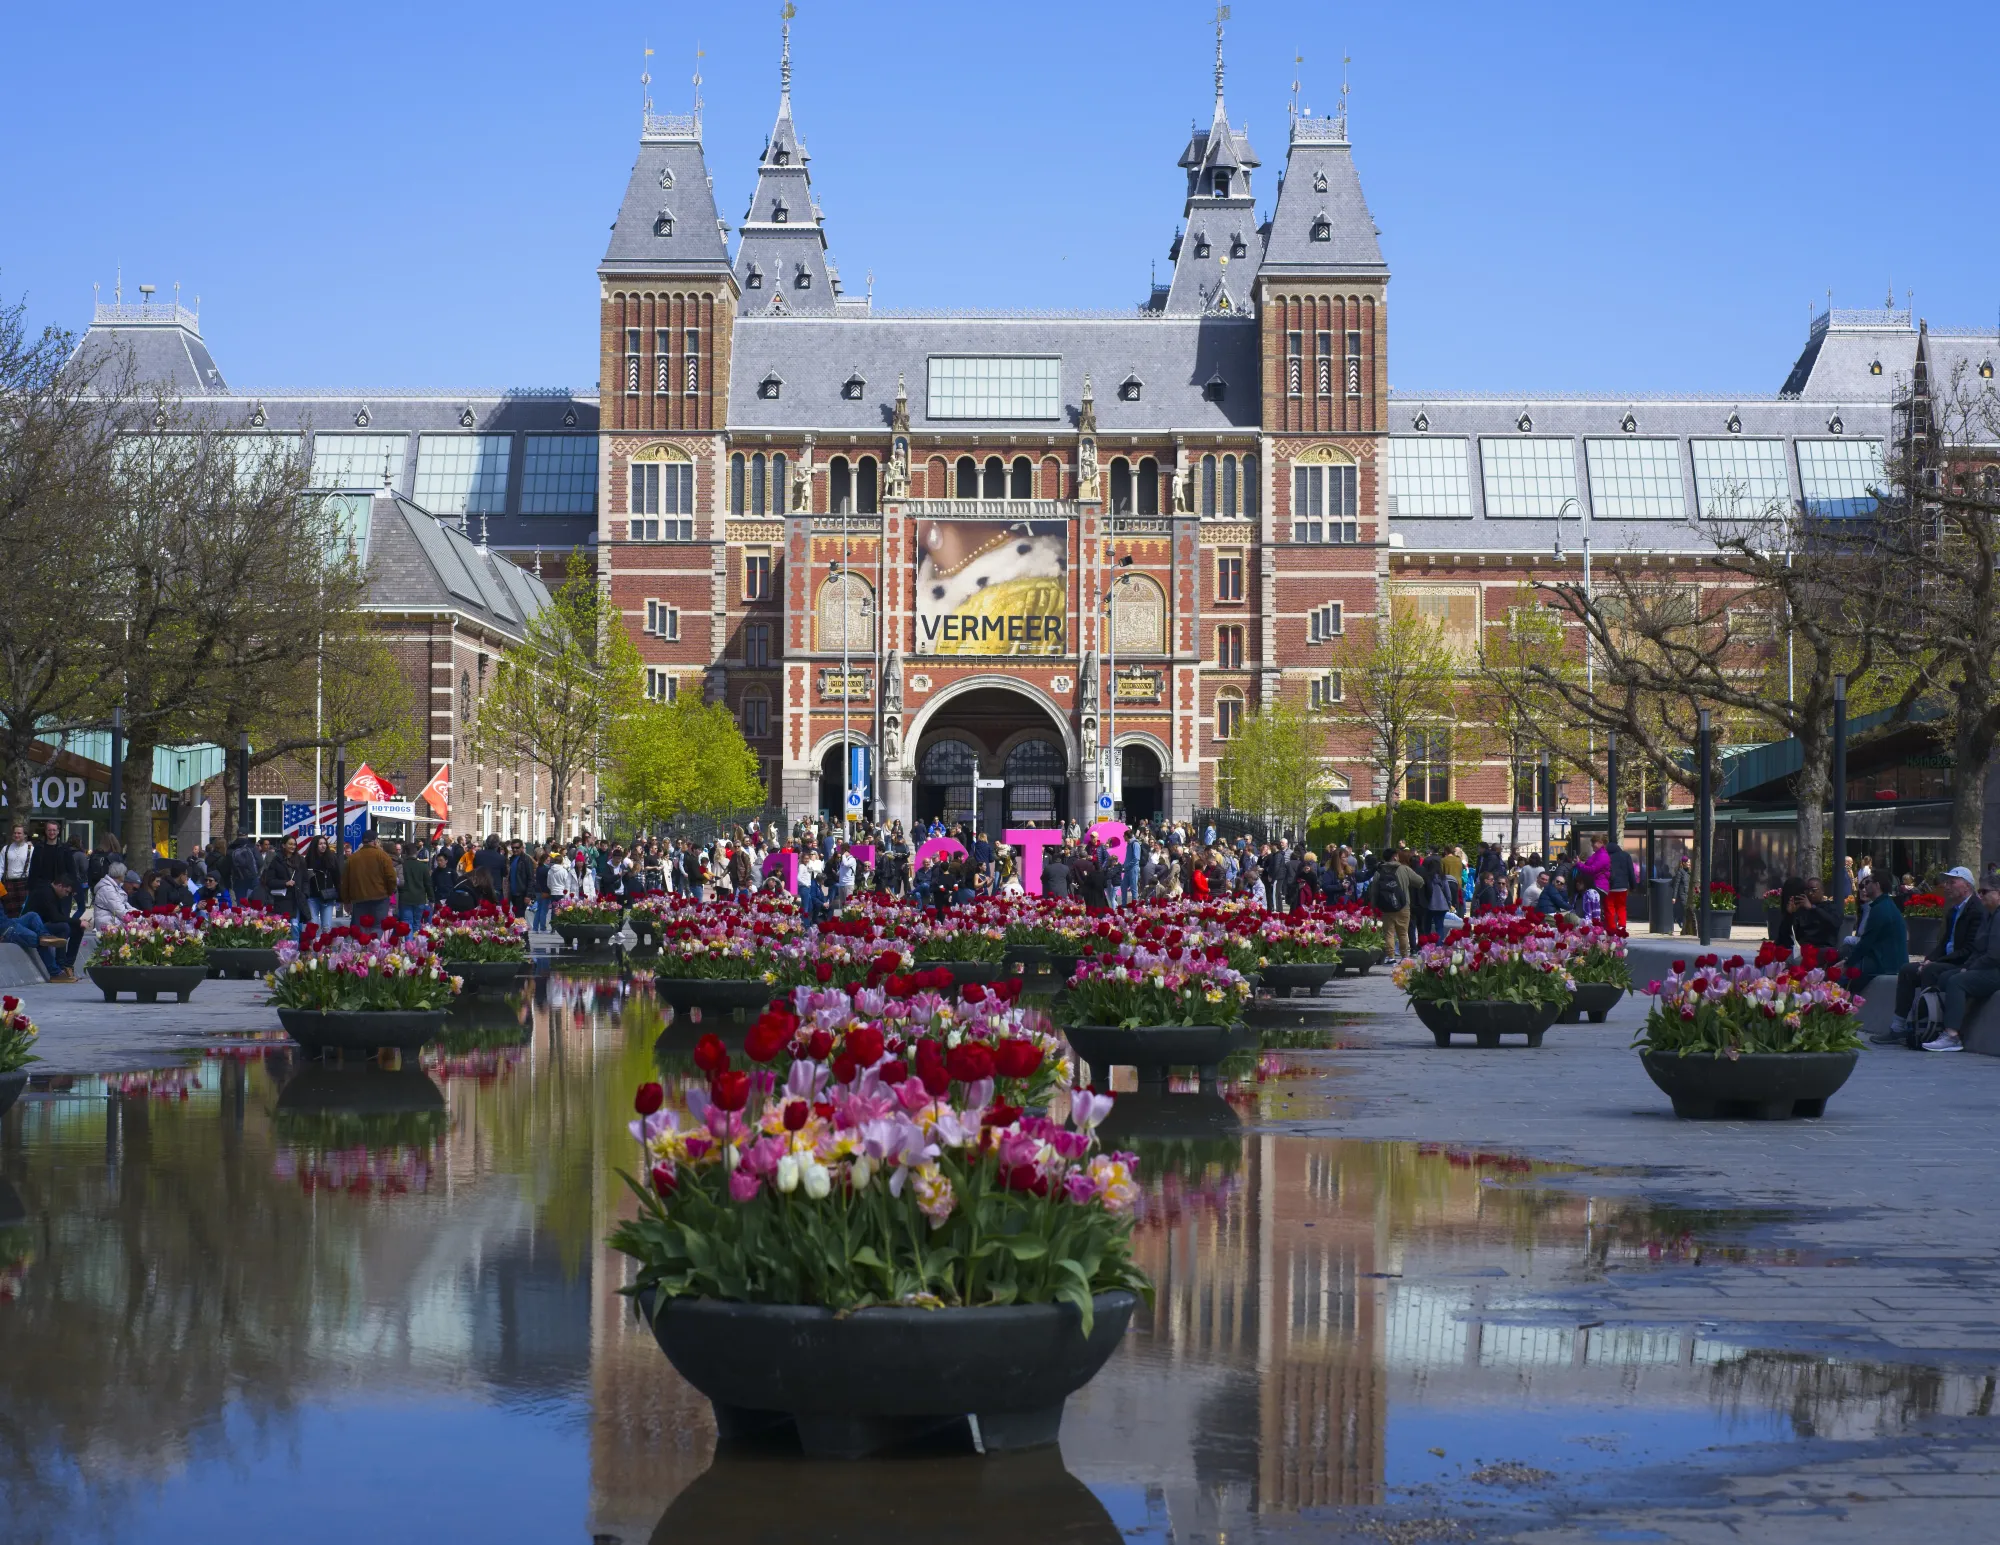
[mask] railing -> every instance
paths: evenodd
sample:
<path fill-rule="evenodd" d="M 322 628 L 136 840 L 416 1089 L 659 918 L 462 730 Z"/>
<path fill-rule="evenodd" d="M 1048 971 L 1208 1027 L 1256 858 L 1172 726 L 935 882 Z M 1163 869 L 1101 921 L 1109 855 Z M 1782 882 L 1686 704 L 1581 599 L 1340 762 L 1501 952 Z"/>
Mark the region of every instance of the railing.
<path fill-rule="evenodd" d="M 663 114 L 645 113 L 642 124 L 642 139 L 701 139 L 700 113 L 678 114 Z"/>
<path fill-rule="evenodd" d="M 1110 519 L 1110 528 L 1113 534 L 1140 535 L 1167 535 L 1171 532 L 1170 517 L 1162 515 L 1138 515 L 1114 514 Z"/>
<path fill-rule="evenodd" d="M 1067 502 L 1054 500 L 979 499 L 926 499 L 907 501 L 903 506 L 904 513 L 921 517 L 971 517 L 1012 520 L 1044 520 L 1069 518 L 1072 508 Z"/>
<path fill-rule="evenodd" d="M 812 516 L 811 529 L 815 532 L 873 534 L 881 531 L 882 517 L 878 514 L 817 513 Z"/>
<path fill-rule="evenodd" d="M 1211 824 L 1215 829 L 1218 841 L 1247 837 L 1255 844 L 1261 845 L 1270 840 L 1269 828 L 1263 819 L 1239 810 L 1212 808 L 1196 808 L 1189 823 L 1198 838 Z"/>
<path fill-rule="evenodd" d="M 1291 134 L 1291 143 L 1347 143 L 1347 133 L 1345 114 L 1328 118 L 1299 117 L 1292 119 Z"/>
<path fill-rule="evenodd" d="M 1831 308 L 1812 317 L 1808 335 L 1816 335 L 1825 331 L 1830 327 L 1846 329 L 1910 329 L 1912 313 L 1907 309 L 1867 309 Z"/>
<path fill-rule="evenodd" d="M 97 304 L 94 311 L 94 324 L 99 325 L 124 324 L 159 325 L 179 325 L 199 335 L 198 312 L 174 301 L 157 302 Z"/>

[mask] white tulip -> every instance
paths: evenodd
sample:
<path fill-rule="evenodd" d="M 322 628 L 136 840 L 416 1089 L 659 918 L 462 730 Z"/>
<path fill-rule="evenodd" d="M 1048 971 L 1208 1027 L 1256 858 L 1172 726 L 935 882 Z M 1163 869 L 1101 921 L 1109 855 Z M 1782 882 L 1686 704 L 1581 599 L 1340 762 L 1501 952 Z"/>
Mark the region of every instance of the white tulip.
<path fill-rule="evenodd" d="M 798 1187 L 800 1176 L 800 1166 L 798 1158 L 794 1155 L 787 1154 L 778 1161 L 775 1178 L 776 1188 L 782 1193 L 789 1194 Z"/>
<path fill-rule="evenodd" d="M 851 1166 L 850 1177 L 853 1188 L 857 1191 L 865 1190 L 872 1180 L 873 1166 L 870 1160 L 864 1155 L 855 1159 Z"/>
<path fill-rule="evenodd" d="M 826 1198 L 830 1190 L 830 1173 L 826 1167 L 815 1162 L 807 1165 L 804 1170 L 803 1187 L 808 1198 L 816 1201 Z"/>

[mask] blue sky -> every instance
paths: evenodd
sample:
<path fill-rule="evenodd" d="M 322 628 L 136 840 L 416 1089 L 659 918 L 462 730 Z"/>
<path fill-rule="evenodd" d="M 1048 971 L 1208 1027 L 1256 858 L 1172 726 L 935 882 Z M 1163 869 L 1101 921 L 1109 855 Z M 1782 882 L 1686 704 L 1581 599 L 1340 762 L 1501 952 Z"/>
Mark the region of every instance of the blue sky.
<path fill-rule="evenodd" d="M 1804 340 L 1809 305 L 1879 306 L 1890 286 L 1936 325 L 1993 326 L 2000 312 L 1991 144 L 2000 5 L 1942 0 L 1904 12 L 1844 3 L 1389 7 L 1239 0 L 1227 30 L 1228 104 L 1261 153 L 1260 202 L 1275 194 L 1296 52 L 1304 105 L 1327 112 L 1351 54 L 1351 138 L 1390 266 L 1390 380 L 1401 390 L 1773 391 Z M 724 218 L 741 217 L 777 99 L 778 5 L 346 4 L 18 6 L 9 22 L 10 76 L 0 115 L 0 295 L 27 297 L 36 320 L 85 325 L 94 281 L 182 285 L 232 386 L 591 386 L 595 377 L 595 270 L 637 143 L 642 39 L 653 43 L 656 108 L 685 110 L 697 41 L 704 51 L 705 147 Z M 843 280 L 890 306 L 1115 306 L 1137 303 L 1175 231 L 1183 184 L 1174 164 L 1192 119 L 1211 110 L 1214 7 L 1189 0 L 1020 0 L 983 5 L 803 0 L 794 31 L 795 107 Z"/>

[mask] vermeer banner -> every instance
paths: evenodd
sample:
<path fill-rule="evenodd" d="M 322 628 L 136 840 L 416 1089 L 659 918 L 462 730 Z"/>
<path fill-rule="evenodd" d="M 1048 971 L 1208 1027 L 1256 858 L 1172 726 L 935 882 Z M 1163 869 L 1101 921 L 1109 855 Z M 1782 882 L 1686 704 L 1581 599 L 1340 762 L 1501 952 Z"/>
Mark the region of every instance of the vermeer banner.
<path fill-rule="evenodd" d="M 965 521 L 931 520 L 919 524 L 917 579 L 917 651 L 922 654 L 972 656 L 1059 656 L 1066 653 L 1068 525 L 1061 521 Z"/>

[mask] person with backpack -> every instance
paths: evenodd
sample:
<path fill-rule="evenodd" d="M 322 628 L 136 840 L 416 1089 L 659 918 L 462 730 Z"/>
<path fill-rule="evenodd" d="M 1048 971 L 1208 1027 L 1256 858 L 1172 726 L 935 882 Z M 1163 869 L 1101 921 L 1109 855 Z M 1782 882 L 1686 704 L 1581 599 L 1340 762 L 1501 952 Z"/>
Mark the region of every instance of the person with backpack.
<path fill-rule="evenodd" d="M 1381 915 L 1389 933 L 1389 956 L 1392 960 L 1411 953 L 1410 925 L 1412 901 L 1421 894 L 1423 879 L 1403 861 L 1399 851 L 1384 856 L 1368 888 L 1367 900 Z"/>

